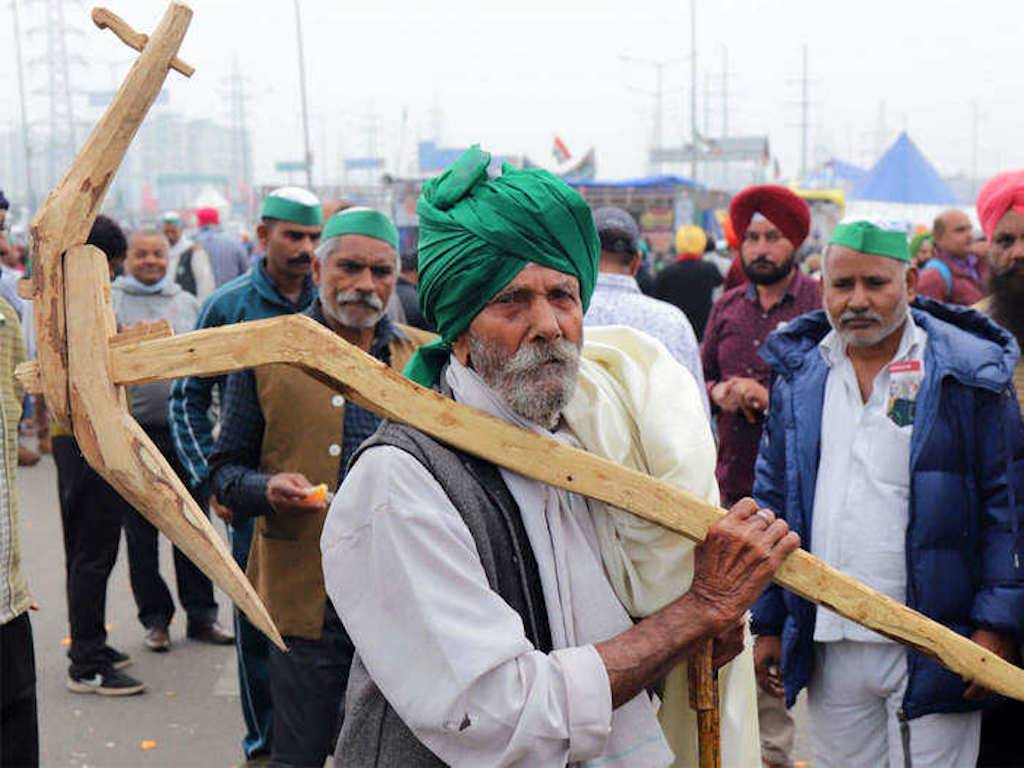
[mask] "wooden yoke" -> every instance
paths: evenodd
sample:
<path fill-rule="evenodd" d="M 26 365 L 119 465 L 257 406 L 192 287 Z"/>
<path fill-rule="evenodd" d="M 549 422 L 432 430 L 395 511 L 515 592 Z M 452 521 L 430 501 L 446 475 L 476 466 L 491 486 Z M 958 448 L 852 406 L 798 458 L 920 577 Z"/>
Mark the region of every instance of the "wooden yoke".
<path fill-rule="evenodd" d="M 115 15 L 100 8 L 93 14 L 98 25 L 110 28 L 141 53 L 115 97 L 58 186 L 51 192 L 32 222 L 33 268 L 30 297 L 34 303 L 39 359 L 36 382 L 46 398 L 50 414 L 61 426 L 70 426 L 88 463 L 202 569 L 277 646 L 285 646 L 262 602 L 193 498 L 128 410 L 123 386 L 113 381 L 110 353 L 115 335 L 107 257 L 97 248 L 84 245 L 106 192 L 135 133 L 156 98 L 171 65 L 190 73 L 192 69 L 175 57 L 193 14 L 187 6 L 173 1 L 150 39 L 138 33 Z M 128 338 L 144 338 L 162 335 L 166 328 L 155 324 Z"/>

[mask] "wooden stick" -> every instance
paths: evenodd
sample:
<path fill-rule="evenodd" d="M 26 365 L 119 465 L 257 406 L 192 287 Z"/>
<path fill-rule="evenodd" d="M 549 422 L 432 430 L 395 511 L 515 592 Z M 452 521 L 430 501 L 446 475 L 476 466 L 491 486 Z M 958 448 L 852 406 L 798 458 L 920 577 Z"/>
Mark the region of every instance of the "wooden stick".
<path fill-rule="evenodd" d="M 699 766 L 703 768 L 721 768 L 721 748 L 718 678 L 713 667 L 713 639 L 709 638 L 704 643 L 702 648 L 688 659 L 688 675 L 690 706 L 697 713 Z"/>
<path fill-rule="evenodd" d="M 76 286 L 69 293 L 66 306 L 72 425 L 80 450 L 91 466 L 213 580 L 282 651 L 285 645 L 261 600 L 221 539 L 161 453 L 131 416 L 124 401 L 123 388 L 112 381 L 108 359 L 108 339 L 114 328 L 114 316 L 102 287 L 109 283 L 106 255 L 93 246 L 77 246 L 66 253 L 65 268 L 69 286 Z"/>
<path fill-rule="evenodd" d="M 64 306 L 64 274 L 60 266 L 62 254 L 73 247 L 85 243 L 106 191 L 146 113 L 160 91 L 169 67 L 186 33 L 193 12 L 182 3 L 171 3 L 155 31 L 104 114 L 93 130 L 62 180 L 47 198 L 32 221 L 30 229 L 33 243 L 33 304 L 39 361 L 43 372 L 43 388 L 51 416 L 64 427 L 68 424 L 68 385 Z"/>
<path fill-rule="evenodd" d="M 699 542 L 724 511 L 681 489 L 585 452 L 568 447 L 452 401 L 411 382 L 305 316 L 290 316 L 221 327 L 125 346 L 110 350 L 113 379 L 120 384 L 160 381 L 185 376 L 210 376 L 273 363 L 295 364 L 364 407 L 393 420 L 405 423 L 468 453 L 533 479 L 599 500 L 670 529 Z M 1024 701 L 1024 671 L 953 631 L 835 569 L 801 549 L 791 554 L 776 573 L 775 582 L 799 595 L 894 640 L 912 646 L 966 678 L 1000 693 Z"/>
<path fill-rule="evenodd" d="M 147 35 L 137 32 L 119 16 L 108 9 L 99 7 L 92 10 L 91 17 L 95 25 L 101 29 L 110 29 L 122 42 L 141 53 L 149 40 Z M 191 77 L 195 69 L 176 56 L 170 61 L 170 67 L 187 77 Z"/>

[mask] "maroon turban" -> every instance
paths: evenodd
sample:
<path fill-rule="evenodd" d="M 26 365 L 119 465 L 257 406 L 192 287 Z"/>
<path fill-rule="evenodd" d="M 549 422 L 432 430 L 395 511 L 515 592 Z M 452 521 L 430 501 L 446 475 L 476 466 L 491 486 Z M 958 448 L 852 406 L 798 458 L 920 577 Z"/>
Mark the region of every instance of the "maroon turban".
<path fill-rule="evenodd" d="M 990 240 L 998 222 L 1010 209 L 1024 215 L 1024 169 L 999 174 L 988 181 L 980 190 L 977 200 L 977 213 L 986 237 Z"/>
<path fill-rule="evenodd" d="M 217 225 L 219 222 L 219 213 L 215 207 L 202 207 L 195 210 L 198 226 Z"/>
<path fill-rule="evenodd" d="M 732 225 L 738 239 L 741 243 L 755 213 L 759 213 L 780 230 L 785 237 L 792 243 L 795 249 L 799 249 L 809 233 L 810 225 L 810 211 L 807 203 L 788 188 L 776 185 L 749 186 L 732 199 L 729 212 Z"/>

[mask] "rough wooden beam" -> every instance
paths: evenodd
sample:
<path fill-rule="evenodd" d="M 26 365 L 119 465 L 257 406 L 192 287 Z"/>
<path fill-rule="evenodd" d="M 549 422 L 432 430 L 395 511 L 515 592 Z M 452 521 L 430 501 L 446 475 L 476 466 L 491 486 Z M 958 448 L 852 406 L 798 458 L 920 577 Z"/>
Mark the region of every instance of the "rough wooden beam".
<path fill-rule="evenodd" d="M 109 341 L 110 349 L 145 340 L 163 338 L 173 335 L 173 328 L 169 320 L 164 319 L 151 322 L 143 321 L 136 324 L 112 337 Z M 15 376 L 28 394 L 42 394 L 43 387 L 40 364 L 33 360 L 19 364 L 15 370 Z"/>
<path fill-rule="evenodd" d="M 602 501 L 699 541 L 724 511 L 677 487 L 521 429 L 414 384 L 313 321 L 300 315 L 215 328 L 111 349 L 113 381 L 122 384 L 150 382 L 191 375 L 209 376 L 272 363 L 294 364 L 337 389 L 348 398 L 381 415 L 412 426 L 456 448 L 539 481 Z M 1024 671 L 959 634 L 833 568 L 801 549 L 793 553 L 776 573 L 776 583 L 853 621 L 931 656 L 964 677 L 1013 698 L 1024 700 Z"/>
<path fill-rule="evenodd" d="M 68 283 L 76 288 L 68 293 L 66 306 L 72 426 L 80 449 L 90 465 L 217 584 L 263 633 L 284 650 L 283 641 L 261 601 L 222 540 L 161 453 L 129 413 L 123 397 L 123 387 L 113 382 L 108 360 L 109 338 L 114 329 L 114 318 L 104 291 L 95 289 L 109 282 L 106 256 L 93 246 L 79 246 L 67 252 L 66 264 Z"/>

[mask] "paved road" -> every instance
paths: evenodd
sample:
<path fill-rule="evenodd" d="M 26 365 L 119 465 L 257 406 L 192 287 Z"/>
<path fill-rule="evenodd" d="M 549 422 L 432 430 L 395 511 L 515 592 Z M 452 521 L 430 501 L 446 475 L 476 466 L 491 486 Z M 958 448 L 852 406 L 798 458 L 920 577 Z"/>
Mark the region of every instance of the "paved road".
<path fill-rule="evenodd" d="M 47 456 L 35 467 L 18 469 L 18 487 L 22 524 L 22 546 L 29 585 L 40 610 L 31 613 L 37 664 L 42 765 L 49 767 L 101 768 L 128 766 L 220 768 L 237 764 L 242 759 L 239 745 L 242 729 L 233 648 L 202 645 L 185 639 L 184 615 L 179 613 L 171 628 L 173 651 L 160 655 L 145 650 L 129 585 L 124 540 L 108 589 L 107 618 L 110 644 L 131 655 L 135 663 L 126 671 L 145 682 L 148 690 L 140 696 L 119 698 L 74 694 L 65 689 L 67 620 L 64 580 L 64 563 L 55 471 L 51 456 Z M 161 537 L 161 569 L 173 592 L 173 567 L 169 543 Z M 223 625 L 231 627 L 229 601 L 219 594 L 220 616 Z M 142 741 L 157 742 L 150 749 L 142 749 Z"/>
<path fill-rule="evenodd" d="M 56 474 L 51 456 L 45 456 L 37 466 L 18 470 L 18 488 L 22 525 L 22 546 L 29 585 L 40 610 L 32 613 L 37 664 L 42 766 L 64 768 L 165 767 L 186 768 L 225 768 L 241 761 L 239 742 L 242 730 L 233 648 L 202 645 L 185 639 L 183 613 L 171 626 L 173 650 L 165 655 L 146 651 L 129 584 L 124 540 L 108 588 L 107 619 L 110 644 L 131 655 L 135 663 L 126 671 L 145 682 L 148 690 L 140 696 L 119 698 L 74 694 L 65 689 L 67 621 L 61 528 L 56 491 Z M 161 537 L 161 571 L 174 593 L 170 543 Z M 231 626 L 229 601 L 219 594 L 221 624 Z M 796 756 L 806 756 L 806 732 L 798 727 Z M 143 742 L 156 742 L 150 749 L 142 749 Z M 805 719 L 798 703 L 798 722 Z"/>

